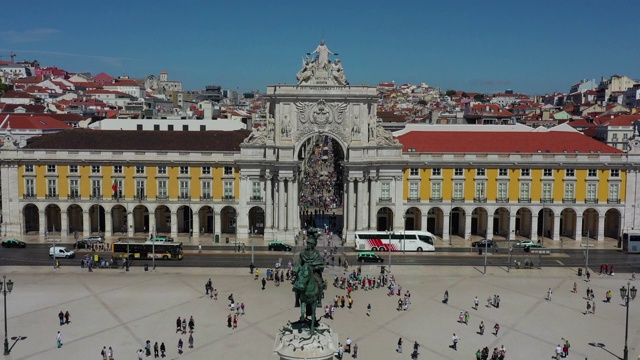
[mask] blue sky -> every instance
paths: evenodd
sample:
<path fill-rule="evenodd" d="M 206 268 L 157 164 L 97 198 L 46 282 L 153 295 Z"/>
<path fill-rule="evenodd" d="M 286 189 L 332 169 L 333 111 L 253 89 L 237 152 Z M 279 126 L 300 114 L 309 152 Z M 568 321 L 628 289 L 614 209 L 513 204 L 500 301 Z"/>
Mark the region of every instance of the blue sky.
<path fill-rule="evenodd" d="M 349 0 L 304 2 L 289 0 L 252 1 L 155 1 L 31 0 L 28 6 L 17 6 L 10 16 L 4 16 L 0 36 L 0 55 L 7 61 L 10 50 L 18 53 L 17 60 L 37 60 L 44 66 L 57 66 L 69 71 L 140 77 L 166 70 L 171 80 L 183 81 L 185 89 L 200 89 L 209 84 L 218 84 L 230 89 L 264 91 L 269 84 L 294 83 L 304 54 L 313 51 L 323 37 L 331 51 L 338 53 L 350 83 L 373 85 L 387 81 L 416 84 L 422 82 L 439 88 L 491 93 L 510 88 L 517 92 L 536 94 L 568 91 L 570 85 L 585 78 L 599 80 L 601 76 L 624 75 L 640 80 L 640 49 L 638 45 L 640 2 L 635 0 L 579 1 L 575 0 L 501 1 L 454 0 L 440 1 L 365 1 Z"/>

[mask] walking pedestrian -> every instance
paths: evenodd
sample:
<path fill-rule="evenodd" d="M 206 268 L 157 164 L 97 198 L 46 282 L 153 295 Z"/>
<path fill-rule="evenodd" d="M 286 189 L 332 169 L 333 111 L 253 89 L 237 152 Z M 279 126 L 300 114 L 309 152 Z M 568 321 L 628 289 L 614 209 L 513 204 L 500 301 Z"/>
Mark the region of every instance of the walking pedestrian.
<path fill-rule="evenodd" d="M 149 357 L 151 354 L 151 344 L 150 340 L 147 340 L 145 346 L 145 353 L 146 357 Z"/>
<path fill-rule="evenodd" d="M 262 281 L 262 290 L 265 290 L 266 282 L 266 280 L 263 276 Z"/>
<path fill-rule="evenodd" d="M 60 324 L 61 327 L 64 323 L 64 314 L 61 310 L 58 315 Z"/>
<path fill-rule="evenodd" d="M 178 347 L 178 353 L 181 354 L 183 353 L 183 341 L 181 337 L 178 342 L 177 349 Z"/>
<path fill-rule="evenodd" d="M 445 290 L 442 303 L 446 304 L 448 303 L 449 297 L 448 290 Z"/>
<path fill-rule="evenodd" d="M 573 284 L 573 288 L 572 292 L 575 293 L 577 293 L 577 284 L 575 281 Z"/>
<path fill-rule="evenodd" d="M 347 353 L 351 353 L 351 348 L 352 340 L 348 337 L 346 341 L 346 348 L 347 346 L 346 351 Z"/>
<path fill-rule="evenodd" d="M 370 302 L 367 306 L 367 316 L 370 316 L 372 308 L 371 309 L 371 305 Z"/>
<path fill-rule="evenodd" d="M 357 358 L 358 347 L 357 343 L 355 344 L 354 344 L 353 348 L 353 352 L 352 356 L 353 358 Z"/>
<path fill-rule="evenodd" d="M 483 322 L 482 320 L 479 326 L 479 335 L 483 335 L 484 333 L 485 326 Z"/>
<path fill-rule="evenodd" d="M 559 345 L 561 344 L 558 344 L 555 350 L 555 359 L 560 359 L 561 356 L 563 351 L 562 350 L 562 346 Z"/>
<path fill-rule="evenodd" d="M 192 333 L 190 333 L 188 341 L 189 343 L 189 348 L 193 348 L 194 340 Z"/>
<path fill-rule="evenodd" d="M 113 354 L 113 350 L 111 346 L 110 345 L 107 351 L 107 355 L 109 360 L 113 360 L 114 359 Z"/>
<path fill-rule="evenodd" d="M 500 328 L 500 326 L 497 322 L 494 326 L 494 334 L 497 338 L 498 334 Z"/>
<path fill-rule="evenodd" d="M 57 334 L 56 339 L 57 347 L 60 348 L 61 348 L 63 344 L 62 341 L 62 336 L 60 331 L 58 331 Z"/>
<path fill-rule="evenodd" d="M 587 283 L 588 282 L 590 282 L 590 279 L 591 275 L 589 271 L 590 270 L 586 270 Z"/>
<path fill-rule="evenodd" d="M 402 353 L 402 342 L 403 342 L 401 337 L 400 337 L 397 344 L 397 350 L 395 350 L 399 353 Z"/>
<path fill-rule="evenodd" d="M 419 345 L 417 341 L 414 341 L 413 350 L 415 352 L 417 352 L 419 347 Z"/>
<path fill-rule="evenodd" d="M 70 315 L 69 311 L 66 311 L 64 315 L 65 323 L 65 324 L 69 324 L 70 322 Z"/>
<path fill-rule="evenodd" d="M 233 318 L 233 329 L 236 329 L 238 325 L 238 320 L 237 315 L 234 315 Z"/>
<path fill-rule="evenodd" d="M 193 318 L 193 316 L 191 316 L 188 324 L 190 333 L 193 333 L 195 326 L 195 322 Z"/>
<path fill-rule="evenodd" d="M 464 314 L 464 321 L 465 325 L 468 325 L 469 320 L 470 316 L 469 312 L 467 311 L 465 311 Z"/>
<path fill-rule="evenodd" d="M 162 357 L 163 359 L 166 355 L 165 356 L 166 348 L 164 342 L 162 342 L 160 346 L 161 359 Z"/>
<path fill-rule="evenodd" d="M 106 346 L 103 346 L 103 350 L 102 348 L 101 353 L 103 360 L 107 360 L 108 359 L 107 355 Z"/>
<path fill-rule="evenodd" d="M 452 342 L 451 348 L 457 351 L 457 344 L 459 340 L 459 337 L 454 333 L 453 332 L 452 340 L 453 344 Z"/>
<path fill-rule="evenodd" d="M 479 302 L 479 300 L 477 296 L 474 299 L 474 309 L 477 310 L 478 310 Z"/>
<path fill-rule="evenodd" d="M 564 347 L 566 347 L 565 356 L 565 357 L 569 355 L 569 350 L 571 345 L 570 344 L 568 340 L 566 339 L 565 338 L 565 342 L 563 349 L 564 351 Z"/>
<path fill-rule="evenodd" d="M 594 301 L 592 301 L 592 314 L 594 314 L 595 316 L 596 302 Z"/>
<path fill-rule="evenodd" d="M 202 245 L 200 242 L 198 245 L 198 253 L 202 253 Z"/>
<path fill-rule="evenodd" d="M 546 300 L 548 301 L 552 301 L 551 300 L 552 291 L 550 287 L 547 292 L 547 296 Z"/>
<path fill-rule="evenodd" d="M 154 358 L 158 358 L 159 356 L 159 347 L 157 341 L 154 344 L 153 348 L 154 350 Z"/>
<path fill-rule="evenodd" d="M 181 330 L 181 319 L 179 316 L 176 321 L 176 333 L 180 332 Z"/>
<path fill-rule="evenodd" d="M 217 300 L 218 294 L 217 289 L 214 289 L 213 292 L 213 299 L 216 300 Z"/>
<path fill-rule="evenodd" d="M 591 310 L 591 303 L 588 299 L 587 302 L 586 306 L 587 310 L 586 309 L 585 315 L 587 315 L 588 317 L 588 315 Z"/>
<path fill-rule="evenodd" d="M 232 326 L 232 315 L 230 314 L 228 314 L 227 319 L 227 324 L 228 328 L 231 328 Z"/>
<path fill-rule="evenodd" d="M 141 349 L 140 348 L 137 352 L 137 354 L 138 360 L 142 360 L 144 356 L 144 351 Z"/>

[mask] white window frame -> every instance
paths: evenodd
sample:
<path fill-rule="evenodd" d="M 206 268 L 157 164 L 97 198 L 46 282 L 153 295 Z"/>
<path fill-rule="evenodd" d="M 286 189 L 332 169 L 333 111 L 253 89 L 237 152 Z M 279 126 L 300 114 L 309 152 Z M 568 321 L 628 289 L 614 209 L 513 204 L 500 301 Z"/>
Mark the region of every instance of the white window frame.
<path fill-rule="evenodd" d="M 498 175 L 498 176 L 502 177 L 506 177 L 509 176 L 509 172 L 507 168 L 499 168 Z"/>
<path fill-rule="evenodd" d="M 157 167 L 157 173 L 160 175 L 166 175 L 167 173 L 167 167 L 162 165 L 158 166 Z"/>
<path fill-rule="evenodd" d="M 520 184 L 519 195 L 519 199 L 529 201 L 531 197 L 530 194 L 530 189 L 531 187 L 529 182 L 521 182 Z"/>
<path fill-rule="evenodd" d="M 611 169 L 610 172 L 610 177 L 612 177 L 616 178 L 620 177 L 620 170 L 618 169 Z"/>
<path fill-rule="evenodd" d="M 28 165 L 24 165 L 24 172 L 27 173 L 33 173 L 34 171 L 34 165 L 32 164 L 26 164 Z"/>
<path fill-rule="evenodd" d="M 553 199 L 553 183 L 551 182 L 542 182 L 542 187 L 541 202 L 551 202 Z"/>
<path fill-rule="evenodd" d="M 486 181 L 476 181 L 475 184 L 475 199 L 478 200 L 486 200 Z"/>
<path fill-rule="evenodd" d="M 57 172 L 57 168 L 56 165 L 53 165 L 49 164 L 47 165 L 46 166 L 46 172 L 49 173 L 55 173 Z"/>
<path fill-rule="evenodd" d="M 190 181 L 188 180 L 179 180 L 179 198 L 182 199 L 188 199 L 190 196 Z"/>
<path fill-rule="evenodd" d="M 531 169 L 529 168 L 521 168 L 520 171 L 521 177 L 530 177 L 531 175 Z"/>
<path fill-rule="evenodd" d="M 508 199 L 508 183 L 506 182 L 498 182 L 497 196 L 497 200 L 504 201 Z"/>
<path fill-rule="evenodd" d="M 51 197 L 53 197 L 58 196 L 58 192 L 57 179 L 53 179 L 49 178 L 48 180 L 47 178 L 47 195 Z"/>
<path fill-rule="evenodd" d="M 79 172 L 79 170 L 78 165 L 69 165 L 68 170 L 69 168 L 69 173 L 74 173 L 74 174 Z"/>
<path fill-rule="evenodd" d="M 79 179 L 69 179 L 69 193 L 70 197 L 75 198 L 81 197 L 80 196 Z"/>
<path fill-rule="evenodd" d="M 458 181 L 453 183 L 453 199 L 458 201 L 460 200 L 464 200 L 464 182 Z"/>
<path fill-rule="evenodd" d="M 182 175 L 189 175 L 189 167 L 187 166 L 180 166 L 179 169 L 179 174 Z"/>
<path fill-rule="evenodd" d="M 414 200 L 419 198 L 419 183 L 417 182 L 410 182 L 409 185 L 409 198 L 410 200 Z"/>
<path fill-rule="evenodd" d="M 113 168 L 113 173 L 116 174 L 122 174 L 123 172 L 123 166 L 121 165 L 114 165 Z"/>
<path fill-rule="evenodd" d="M 438 181 L 437 182 L 433 182 L 431 188 L 431 198 L 440 201 L 442 198 L 442 182 Z"/>
<path fill-rule="evenodd" d="M 477 168 L 476 171 L 476 176 L 481 177 L 485 177 L 486 175 L 486 168 Z"/>
<path fill-rule="evenodd" d="M 568 182 L 564 184 L 564 200 L 567 201 L 575 201 L 575 183 L 571 182 Z"/>
<path fill-rule="evenodd" d="M 391 198 L 391 183 L 386 181 L 380 183 L 380 198 L 383 200 L 390 200 Z"/>
<path fill-rule="evenodd" d="M 587 177 L 594 178 L 598 176 L 598 170 L 596 169 L 588 169 Z"/>
<path fill-rule="evenodd" d="M 409 175 L 412 176 L 419 176 L 419 168 L 410 168 Z"/>
<path fill-rule="evenodd" d="M 209 166 L 202 166 L 202 175 L 211 175 L 211 167 Z"/>
<path fill-rule="evenodd" d="M 234 182 L 232 181 L 224 181 L 223 184 L 223 196 L 226 198 L 232 198 L 234 195 Z"/>
<path fill-rule="evenodd" d="M 464 176 L 464 168 L 454 168 L 454 176 Z"/>
<path fill-rule="evenodd" d="M 101 170 L 101 166 L 99 165 L 91 165 L 91 173 L 94 174 L 100 174 Z"/>
<path fill-rule="evenodd" d="M 543 177 L 553 177 L 553 169 L 549 168 L 544 168 L 543 171 Z"/>
<path fill-rule="evenodd" d="M 137 200 L 138 199 L 142 199 L 146 197 L 146 180 L 139 178 L 135 180 L 136 188 L 136 192 L 135 192 Z"/>
<path fill-rule="evenodd" d="M 135 167 L 135 174 L 145 174 L 145 166 L 137 165 Z M 136 193 L 137 195 L 137 192 Z"/>
<path fill-rule="evenodd" d="M 620 184 L 616 182 L 609 184 L 609 202 L 619 202 L 620 198 Z"/>
<path fill-rule="evenodd" d="M 35 179 L 31 178 L 27 178 L 26 180 L 25 178 L 25 196 L 30 197 L 34 197 L 36 196 L 35 187 Z"/>
<path fill-rule="evenodd" d="M 211 199 L 212 195 L 212 182 L 209 180 L 202 180 L 201 183 L 201 195 L 203 199 Z"/>
<path fill-rule="evenodd" d="M 432 168 L 432 176 L 437 177 L 442 176 L 442 168 Z"/>
<path fill-rule="evenodd" d="M 223 174 L 226 175 L 234 175 L 234 168 L 231 166 L 225 166 L 223 170 L 224 171 Z"/>
<path fill-rule="evenodd" d="M 93 178 L 95 179 L 91 179 L 91 196 L 94 198 L 98 198 L 102 196 L 102 181 L 101 179 L 97 179 Z"/>
<path fill-rule="evenodd" d="M 157 196 L 159 199 L 167 199 L 168 197 L 168 193 L 167 180 L 157 180 L 158 187 L 158 191 Z"/>
<path fill-rule="evenodd" d="M 565 177 L 573 177 L 571 178 L 575 177 L 575 169 L 565 169 Z"/>
<path fill-rule="evenodd" d="M 588 202 L 593 202 L 597 200 L 597 183 L 593 182 L 591 183 L 587 183 L 586 194 L 585 200 Z"/>

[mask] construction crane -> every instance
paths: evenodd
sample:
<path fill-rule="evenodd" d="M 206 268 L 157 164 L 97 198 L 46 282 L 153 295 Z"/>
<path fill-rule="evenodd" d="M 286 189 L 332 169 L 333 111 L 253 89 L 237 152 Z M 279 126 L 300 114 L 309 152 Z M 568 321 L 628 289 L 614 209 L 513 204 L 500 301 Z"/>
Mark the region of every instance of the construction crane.
<path fill-rule="evenodd" d="M 17 55 L 18 54 L 15 54 L 12 50 L 10 53 L 11 63 L 14 64 L 15 62 L 14 60 Z"/>

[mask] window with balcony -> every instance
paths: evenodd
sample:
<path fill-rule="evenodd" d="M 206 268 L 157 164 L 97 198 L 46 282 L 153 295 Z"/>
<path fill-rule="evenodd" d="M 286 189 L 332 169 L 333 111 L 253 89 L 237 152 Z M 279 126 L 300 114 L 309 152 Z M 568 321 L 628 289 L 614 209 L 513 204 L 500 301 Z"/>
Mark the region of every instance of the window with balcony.
<path fill-rule="evenodd" d="M 543 170 L 543 176 L 546 177 L 552 177 L 553 175 L 553 170 L 551 169 L 546 168 L 544 169 Z"/>
<path fill-rule="evenodd" d="M 167 181 L 165 180 L 158 180 L 157 184 L 158 184 L 157 198 L 160 199 L 167 199 L 168 197 L 167 185 Z"/>
<path fill-rule="evenodd" d="M 477 202 L 486 202 L 486 182 L 484 181 L 477 181 L 475 184 L 475 194 L 474 201 Z"/>
<path fill-rule="evenodd" d="M 124 179 L 115 179 L 114 182 L 115 191 L 114 191 L 112 196 L 115 200 L 116 199 L 124 198 Z"/>
<path fill-rule="evenodd" d="M 93 179 L 91 182 L 91 199 L 101 199 L 102 197 L 102 188 L 101 183 L 103 182 L 99 179 Z"/>
<path fill-rule="evenodd" d="M 524 177 L 530 177 L 530 170 L 532 169 L 528 168 L 524 168 L 520 170 L 521 172 L 521 176 Z"/>
<path fill-rule="evenodd" d="M 476 176 L 481 177 L 487 176 L 486 175 L 486 169 L 484 168 L 477 168 L 476 171 Z"/>
<path fill-rule="evenodd" d="M 409 182 L 409 201 L 419 201 L 419 183 L 415 182 L 411 182 L 410 184 Z"/>
<path fill-rule="evenodd" d="M 608 202 L 611 203 L 616 204 L 620 203 L 619 192 L 619 184 L 617 183 L 613 183 L 609 184 L 609 189 Z"/>
<path fill-rule="evenodd" d="M 79 172 L 78 167 L 78 165 L 69 165 L 69 173 L 77 174 Z"/>
<path fill-rule="evenodd" d="M 508 169 L 504 168 L 500 168 L 498 171 L 498 176 L 503 177 L 507 177 L 508 175 Z"/>
<path fill-rule="evenodd" d="M 71 199 L 75 199 L 80 197 L 79 188 L 79 180 L 77 179 L 70 179 L 69 182 L 69 198 Z"/>
<path fill-rule="evenodd" d="M 101 167 L 98 165 L 92 165 L 91 168 L 91 173 L 94 174 L 99 174 L 101 170 Z"/>
<path fill-rule="evenodd" d="M 120 165 L 117 165 L 113 166 L 113 173 L 116 174 L 122 174 L 123 172 L 123 167 Z"/>
<path fill-rule="evenodd" d="M 528 182 L 521 182 L 520 185 L 519 198 L 519 202 L 530 202 L 530 183 Z"/>
<path fill-rule="evenodd" d="M 179 198 L 184 200 L 185 199 L 190 199 L 190 184 L 188 180 L 180 180 L 179 183 Z"/>
<path fill-rule="evenodd" d="M 588 169 L 588 175 L 586 176 L 591 177 L 595 177 L 599 176 L 597 174 L 597 169 Z"/>
<path fill-rule="evenodd" d="M 410 168 L 410 172 L 409 175 L 412 176 L 418 176 L 419 174 L 419 169 L 417 168 Z"/>
<path fill-rule="evenodd" d="M 145 172 L 145 167 L 143 166 L 135 166 L 135 174 L 144 174 Z"/>
<path fill-rule="evenodd" d="M 202 175 L 211 175 L 211 167 L 209 166 L 203 166 L 202 169 Z"/>
<path fill-rule="evenodd" d="M 58 197 L 57 184 L 57 179 L 48 179 L 47 182 L 47 198 L 56 198 Z"/>
<path fill-rule="evenodd" d="M 442 200 L 442 183 L 438 181 L 439 182 L 433 182 L 431 185 L 431 192 L 430 201 L 435 202 L 441 202 Z"/>
<path fill-rule="evenodd" d="M 566 169 L 565 172 L 565 177 L 575 177 L 575 169 Z"/>
<path fill-rule="evenodd" d="M 610 177 L 619 177 L 620 175 L 620 170 L 618 169 L 611 169 L 610 172 Z"/>
<path fill-rule="evenodd" d="M 146 184 L 145 180 L 136 180 L 136 199 L 139 200 L 146 200 Z"/>
<path fill-rule="evenodd" d="M 229 166 L 225 166 L 224 169 L 224 175 L 233 175 L 234 173 L 234 171 L 233 167 Z"/>
<path fill-rule="evenodd" d="M 179 169 L 179 174 L 182 175 L 188 175 L 189 173 L 189 167 L 187 166 L 180 166 Z"/>
<path fill-rule="evenodd" d="M 442 176 L 442 169 L 440 168 L 433 168 L 432 171 L 432 176 Z"/>
<path fill-rule="evenodd" d="M 454 171 L 454 176 L 463 176 L 464 174 L 464 169 L 462 168 L 455 168 Z"/>
<path fill-rule="evenodd" d="M 47 173 L 55 173 L 56 171 L 56 165 L 47 165 L 46 170 L 47 168 Z"/>
<path fill-rule="evenodd" d="M 597 203 L 597 184 L 593 183 L 589 183 L 588 182 L 587 187 L 585 202 L 588 203 Z"/>
<path fill-rule="evenodd" d="M 542 184 L 542 195 L 541 202 L 547 203 L 552 202 L 553 202 L 553 183 L 549 182 L 545 182 L 543 183 Z"/>
<path fill-rule="evenodd" d="M 206 200 L 211 199 L 211 181 L 207 180 L 203 180 L 201 183 L 201 200 Z"/>
<path fill-rule="evenodd" d="M 33 173 L 34 171 L 34 165 L 28 164 L 30 165 L 24 165 L 24 172 L 27 173 Z"/>
<path fill-rule="evenodd" d="M 381 186 L 380 197 L 380 201 L 391 201 L 391 192 L 390 190 L 391 186 L 390 182 L 383 182 L 379 185 Z"/>
<path fill-rule="evenodd" d="M 157 173 L 160 175 L 166 175 L 167 173 L 167 167 L 165 166 L 158 166 L 157 169 Z"/>
<path fill-rule="evenodd" d="M 234 193 L 233 182 L 231 181 L 224 181 L 223 184 L 223 199 L 230 200 L 236 199 L 235 198 Z"/>
<path fill-rule="evenodd" d="M 571 183 L 565 183 L 564 186 L 564 193 L 563 202 L 566 203 L 574 203 L 575 201 L 575 185 L 572 181 Z"/>
<path fill-rule="evenodd" d="M 261 191 L 262 187 L 260 182 L 252 182 L 252 191 L 251 200 L 254 201 L 262 201 L 262 195 Z"/>
<path fill-rule="evenodd" d="M 495 200 L 498 202 L 508 202 L 508 183 L 504 182 L 499 182 L 498 185 L 497 199 Z"/>
<path fill-rule="evenodd" d="M 453 201 L 456 202 L 464 202 L 464 183 L 460 182 L 454 182 L 453 187 Z"/>
<path fill-rule="evenodd" d="M 25 191 L 24 196 L 27 198 L 34 198 L 36 197 L 35 188 L 35 179 L 25 179 Z"/>

